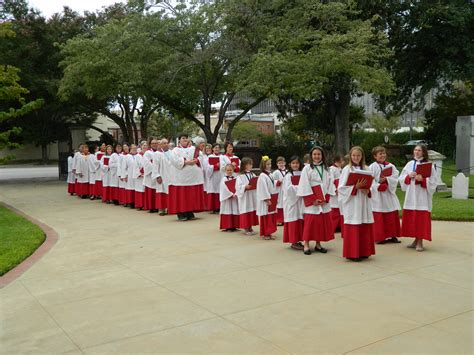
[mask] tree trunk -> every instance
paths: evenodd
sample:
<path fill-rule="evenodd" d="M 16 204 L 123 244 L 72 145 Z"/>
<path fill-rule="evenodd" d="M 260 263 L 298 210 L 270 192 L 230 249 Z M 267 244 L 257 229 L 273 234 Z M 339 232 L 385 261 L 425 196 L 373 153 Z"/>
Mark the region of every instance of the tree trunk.
<path fill-rule="evenodd" d="M 349 151 L 350 145 L 350 123 L 349 125 L 350 102 L 351 98 L 350 91 L 346 90 L 340 90 L 338 97 L 335 101 L 336 114 L 335 119 L 335 138 L 336 152 L 340 154 L 345 154 Z"/>
<path fill-rule="evenodd" d="M 41 145 L 42 155 L 42 164 L 47 165 L 49 161 L 47 148 L 47 144 L 43 144 Z"/>

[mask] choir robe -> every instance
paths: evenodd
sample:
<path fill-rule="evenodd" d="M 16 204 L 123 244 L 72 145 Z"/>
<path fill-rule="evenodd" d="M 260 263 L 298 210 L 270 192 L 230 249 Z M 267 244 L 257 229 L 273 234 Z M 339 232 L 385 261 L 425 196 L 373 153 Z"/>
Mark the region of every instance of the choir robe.
<path fill-rule="evenodd" d="M 271 175 L 263 172 L 259 176 L 257 182 L 256 197 L 257 201 L 256 206 L 256 213 L 259 217 L 260 227 L 260 236 L 269 236 L 274 233 L 277 229 L 276 220 L 276 210 L 271 212 L 266 201 L 271 199 L 273 195 L 278 195 L 275 185 L 275 181 Z"/>
<path fill-rule="evenodd" d="M 240 159 L 238 156 L 234 155 L 231 155 L 226 154 L 219 156 L 221 157 L 221 161 L 220 168 L 223 174 L 225 171 L 225 166 L 229 164 L 231 164 L 231 159 L 238 159 L 238 161 L 234 170 L 235 173 L 238 173 L 240 170 Z"/>
<path fill-rule="evenodd" d="M 69 156 L 67 160 L 68 168 L 67 180 L 68 188 L 68 193 L 72 194 L 75 193 L 75 176 L 73 172 L 73 162 L 74 158 L 70 156 Z"/>
<path fill-rule="evenodd" d="M 97 161 L 96 165 L 97 167 L 95 175 L 95 179 L 94 190 L 96 192 L 93 194 L 99 197 L 103 196 L 102 195 L 103 187 L 103 181 L 102 183 L 103 177 L 103 171 L 102 171 L 100 163 L 102 158 L 105 154 L 104 152 L 98 151 L 95 155 L 96 161 Z"/>
<path fill-rule="evenodd" d="M 152 179 L 153 164 L 154 150 L 147 150 L 143 156 L 142 162 L 144 170 L 144 176 L 143 180 L 144 188 L 144 210 L 155 210 L 156 190 L 156 179 Z"/>
<path fill-rule="evenodd" d="M 294 244 L 303 240 L 304 216 L 304 207 L 303 198 L 297 195 L 298 186 L 293 184 L 291 180 L 291 176 L 302 176 L 300 171 L 286 173 L 282 186 L 283 202 L 284 225 L 283 242 L 286 243 L 290 243 Z"/>
<path fill-rule="evenodd" d="M 120 204 L 127 204 L 128 199 L 128 195 L 126 187 L 127 187 L 128 183 L 125 179 L 127 175 L 126 172 L 126 161 L 128 154 L 122 153 L 120 153 L 118 161 L 117 171 L 118 179 L 118 200 Z"/>
<path fill-rule="evenodd" d="M 249 183 L 251 178 L 257 176 L 251 172 L 249 173 L 243 173 L 238 175 L 236 185 L 236 194 L 238 198 L 239 216 L 240 222 L 240 228 L 244 229 L 248 229 L 254 226 L 258 225 L 258 218 L 256 214 L 256 190 L 245 190 L 245 188 Z"/>
<path fill-rule="evenodd" d="M 119 175 L 120 155 L 117 153 L 112 153 L 109 160 L 108 193 L 108 199 L 112 201 L 119 201 L 119 185 L 120 181 L 119 179 Z"/>
<path fill-rule="evenodd" d="M 332 179 L 335 186 L 336 192 L 335 196 L 331 194 L 329 204 L 331 208 L 331 215 L 333 226 L 334 232 L 339 231 L 337 230 L 342 230 L 342 216 L 340 210 L 337 194 L 337 188 L 342 169 L 338 167 L 333 165 L 334 166 L 329 167 L 329 173 Z"/>
<path fill-rule="evenodd" d="M 144 193 L 145 189 L 144 182 L 144 167 L 143 162 L 144 158 L 143 156 L 144 152 L 132 155 L 133 159 L 132 166 L 132 177 L 134 185 L 134 208 L 143 208 L 144 204 Z"/>
<path fill-rule="evenodd" d="M 220 169 L 220 165 L 222 160 L 220 156 L 214 154 L 210 154 L 203 162 L 204 172 L 206 183 L 206 188 L 207 196 L 206 205 L 207 209 L 211 211 L 215 211 L 219 210 L 220 206 L 220 202 L 219 197 L 220 189 L 221 181 L 222 183 L 223 174 Z M 209 164 L 209 158 L 219 158 L 219 166 L 216 166 Z"/>
<path fill-rule="evenodd" d="M 375 249 L 372 225 L 374 221 L 372 212 L 371 197 L 370 199 L 371 192 L 367 195 L 359 191 L 353 186 L 347 186 L 346 183 L 350 173 L 360 170 L 358 167 L 352 167 L 348 165 L 343 170 L 339 181 L 338 198 L 344 219 L 343 230 L 343 256 L 347 258 L 351 258 L 368 257 L 375 254 Z"/>
<path fill-rule="evenodd" d="M 134 204 L 135 192 L 135 182 L 133 178 L 134 173 L 133 168 L 135 164 L 135 160 L 134 156 L 137 154 L 130 154 L 125 155 L 124 158 L 122 168 L 122 173 L 121 177 L 126 179 L 125 189 L 126 195 L 125 204 Z"/>
<path fill-rule="evenodd" d="M 209 170 L 208 160 L 208 156 L 205 154 L 200 153 L 202 154 L 202 160 L 201 158 L 202 164 L 202 170 L 204 182 L 203 186 L 204 194 L 204 210 L 208 211 L 209 210 L 210 210 L 207 205 L 208 203 L 208 190 L 210 182 L 208 168 Z"/>
<path fill-rule="evenodd" d="M 97 193 L 95 184 L 96 180 L 96 176 L 100 167 L 100 163 L 97 159 L 95 154 L 89 154 L 90 158 L 88 159 L 89 169 L 89 194 L 92 196 L 97 196 Z"/>
<path fill-rule="evenodd" d="M 334 239 L 334 230 L 332 224 L 330 203 L 326 203 L 317 206 L 313 205 L 304 207 L 304 218 L 303 241 L 311 241 L 326 242 Z M 322 179 L 314 167 L 313 169 L 310 164 L 303 168 L 297 191 L 297 195 L 303 198 L 313 194 L 312 187 L 320 185 L 327 202 L 329 200 L 329 196 L 335 195 L 335 189 L 333 181 L 327 169 L 323 167 Z"/>
<path fill-rule="evenodd" d="M 273 179 L 274 179 L 276 188 L 278 195 L 277 211 L 276 220 L 277 224 L 280 224 L 284 222 L 283 203 L 283 191 L 282 186 L 285 175 L 289 172 L 285 168 L 285 170 L 276 169 L 272 174 Z"/>
<path fill-rule="evenodd" d="M 90 170 L 89 165 L 89 160 L 95 157 L 90 154 L 85 155 L 81 154 L 77 160 L 75 168 L 76 172 L 76 193 L 78 197 L 86 196 L 90 194 L 89 189 L 90 188 L 89 181 L 89 174 Z"/>
<path fill-rule="evenodd" d="M 74 179 L 76 179 L 75 173 L 78 162 L 82 155 L 80 152 L 75 152 L 74 157 L 73 155 L 72 168 L 72 172 L 74 176 Z"/>
<path fill-rule="evenodd" d="M 110 195 L 110 167 L 109 169 L 110 160 L 111 156 L 103 155 L 100 161 L 100 170 L 102 174 L 102 202 L 106 202 L 111 200 Z M 105 163 L 105 159 L 108 157 L 109 161 L 106 165 Z"/>
<path fill-rule="evenodd" d="M 203 162 L 201 153 L 198 158 L 199 164 L 191 165 L 185 165 L 185 161 L 193 161 L 196 147 L 192 146 L 187 148 L 179 147 L 175 147 L 170 154 L 170 175 L 169 188 L 168 211 L 171 214 L 191 212 L 200 212 L 204 210 L 204 180 L 202 168 Z"/>
<path fill-rule="evenodd" d="M 398 183 L 399 172 L 394 165 L 389 163 L 381 164 L 374 162 L 369 167 L 373 174 L 376 182 L 372 185 L 371 192 L 371 201 L 374 220 L 373 229 L 374 238 L 375 242 L 381 242 L 388 238 L 395 237 L 400 237 L 400 221 L 399 214 L 400 206 L 396 191 Z M 392 167 L 392 175 L 387 178 L 387 183 L 379 184 L 381 171 L 385 168 L 389 168 Z"/>
<path fill-rule="evenodd" d="M 431 220 L 432 198 L 437 186 L 438 181 L 434 164 L 432 165 L 431 177 L 423 179 L 423 182 L 416 182 L 415 178 L 411 178 L 407 175 L 411 172 L 415 171 L 417 162 L 414 160 L 407 163 L 399 177 L 399 181 L 402 189 L 405 193 L 405 197 L 402 214 L 402 219 L 401 236 L 406 237 L 419 238 L 431 241 Z"/>
<path fill-rule="evenodd" d="M 152 173 L 152 178 L 156 183 L 155 209 L 166 209 L 168 206 L 168 193 L 169 177 L 170 163 L 168 158 L 164 151 L 157 151 L 153 154 Z M 159 184 L 156 180 L 161 177 L 163 183 Z"/>
<path fill-rule="evenodd" d="M 236 179 L 235 175 L 231 176 L 225 176 L 221 179 L 220 186 L 219 201 L 220 199 L 220 229 L 235 229 L 239 228 L 240 220 L 237 196 L 227 188 L 226 181 Z"/>

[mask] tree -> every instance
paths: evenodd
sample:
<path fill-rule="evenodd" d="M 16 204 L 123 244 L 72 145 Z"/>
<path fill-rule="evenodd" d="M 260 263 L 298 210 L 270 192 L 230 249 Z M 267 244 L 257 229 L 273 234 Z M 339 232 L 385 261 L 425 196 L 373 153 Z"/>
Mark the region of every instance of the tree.
<path fill-rule="evenodd" d="M 148 123 L 148 131 L 149 135 L 158 138 L 166 138 L 170 140 L 174 139 L 180 132 L 184 132 L 192 136 L 200 134 L 200 129 L 194 122 L 178 117 L 174 117 L 168 112 L 162 110 L 156 112 L 152 114 Z"/>
<path fill-rule="evenodd" d="M 382 133 L 388 135 L 393 134 L 400 126 L 400 116 L 384 117 L 378 114 L 375 114 L 368 118 L 371 127 L 375 129 L 376 132 Z"/>
<path fill-rule="evenodd" d="M 275 12 L 282 14 L 271 28 L 265 47 L 260 50 L 257 59 L 253 64 L 255 77 L 273 88 L 272 95 L 277 98 L 282 94 L 295 103 L 303 102 L 323 98 L 329 114 L 334 124 L 335 145 L 337 152 L 347 152 L 350 141 L 350 101 L 353 94 L 364 92 L 389 94 L 393 85 L 388 72 L 382 64 L 391 54 L 387 47 L 387 39 L 383 32 L 375 29 L 371 20 L 361 20 L 350 2 L 316 2 L 308 0 L 295 0 L 276 3 Z"/>

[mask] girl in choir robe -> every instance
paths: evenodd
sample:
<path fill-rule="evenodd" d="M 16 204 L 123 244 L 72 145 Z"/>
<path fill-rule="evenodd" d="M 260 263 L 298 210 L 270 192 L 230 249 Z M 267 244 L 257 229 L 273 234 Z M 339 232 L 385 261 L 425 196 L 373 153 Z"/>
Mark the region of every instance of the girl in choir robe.
<path fill-rule="evenodd" d="M 226 165 L 228 164 L 232 164 L 234 166 L 234 170 L 235 174 L 240 172 L 240 167 L 241 163 L 240 158 L 233 153 L 234 147 L 232 143 L 227 141 L 224 145 L 224 149 L 225 155 L 224 153 L 221 157 L 222 162 L 221 163 L 221 168 L 222 172 L 223 172 Z"/>
<path fill-rule="evenodd" d="M 236 177 L 234 173 L 234 167 L 232 164 L 228 164 L 225 168 L 225 176 L 221 179 L 219 199 L 220 199 L 220 229 L 231 232 L 236 231 L 239 227 L 240 219 L 238 205 L 238 201 L 235 188 L 236 181 Z M 229 188 L 228 182 L 234 183 L 234 189 L 231 187 Z"/>
<path fill-rule="evenodd" d="M 327 250 L 321 246 L 321 242 L 327 242 L 334 239 L 334 234 L 331 217 L 331 209 L 328 202 L 331 195 L 335 195 L 335 188 L 327 167 L 324 150 L 320 147 L 313 147 L 310 152 L 310 164 L 305 166 L 303 169 L 297 191 L 297 195 L 304 199 L 314 195 L 313 188 L 317 189 L 318 185 L 322 192 L 322 197 L 313 201 L 311 205 L 305 205 L 304 210 L 304 227 L 303 231 L 304 251 L 304 255 L 311 255 L 311 251 L 309 241 L 315 241 L 316 245 L 313 251 L 321 253 L 327 253 Z"/>
<path fill-rule="evenodd" d="M 333 165 L 329 167 L 329 171 L 330 175 L 333 180 L 334 186 L 336 191 L 335 195 L 330 196 L 330 200 L 329 202 L 331 209 L 331 216 L 333 227 L 334 233 L 341 231 L 342 227 L 342 217 L 340 213 L 340 209 L 337 194 L 340 176 L 342 171 L 342 167 L 344 163 L 344 158 L 340 155 L 336 155 L 333 161 Z"/>
<path fill-rule="evenodd" d="M 353 261 L 359 261 L 375 254 L 375 249 L 372 225 L 374 221 L 372 212 L 371 197 L 371 193 L 370 189 L 364 189 L 365 179 L 361 179 L 354 185 L 346 185 L 351 172 L 370 171 L 365 164 L 365 159 L 362 147 L 354 146 L 349 153 L 349 161 L 342 171 L 339 183 L 338 197 L 344 218 L 343 231 L 343 257 Z"/>
<path fill-rule="evenodd" d="M 102 189 L 103 189 L 101 198 L 103 202 L 107 203 L 111 203 L 111 198 L 110 181 L 111 177 L 110 168 L 109 168 L 111 156 L 113 152 L 113 148 L 111 145 L 107 145 L 106 148 L 105 155 L 102 156 L 100 162 L 100 169 L 103 175 L 102 180 Z"/>
<path fill-rule="evenodd" d="M 212 145 L 210 144 L 202 143 L 199 145 L 203 146 L 203 150 L 201 151 L 202 169 L 204 181 L 203 189 L 204 187 L 204 210 L 208 211 L 210 209 L 208 205 L 208 192 L 210 183 L 210 175 L 211 171 L 209 171 L 210 168 L 208 162 L 209 157 L 212 153 Z"/>
<path fill-rule="evenodd" d="M 259 217 L 260 231 L 260 236 L 267 240 L 272 240 L 276 239 L 271 235 L 277 231 L 276 218 L 276 214 L 278 193 L 276 189 L 275 181 L 271 174 L 271 159 L 267 156 L 263 156 L 260 165 L 261 174 L 258 176 L 256 193 L 257 197 L 256 212 Z"/>
<path fill-rule="evenodd" d="M 284 177 L 287 173 L 285 157 L 280 156 L 276 158 L 277 168 L 272 174 L 273 179 L 274 179 L 276 188 L 278 195 L 278 200 L 276 218 L 277 226 L 282 226 L 284 221 L 283 210 L 283 191 L 282 186 Z"/>
<path fill-rule="evenodd" d="M 105 155 L 106 151 L 106 144 L 102 143 L 100 147 L 98 153 L 97 151 L 95 155 L 97 163 L 96 162 L 97 168 L 95 175 L 94 194 L 96 198 L 100 198 L 102 197 L 103 187 L 103 172 L 100 165 L 101 160 L 104 155 Z"/>
<path fill-rule="evenodd" d="M 142 210 L 144 206 L 144 190 L 145 192 L 144 177 L 145 172 L 144 169 L 144 153 L 148 150 L 148 146 L 146 142 L 142 142 L 140 146 L 140 153 L 134 155 L 134 158 L 132 167 L 133 173 L 132 177 L 134 182 L 134 207 L 138 210 Z"/>
<path fill-rule="evenodd" d="M 432 165 L 430 177 L 425 177 L 416 173 L 417 165 L 428 162 L 428 152 L 425 145 L 417 145 L 414 149 L 414 159 L 406 164 L 401 174 L 399 179 L 402 190 L 405 191 L 405 197 L 402 214 L 402 219 L 401 236 L 415 238 L 413 242 L 407 248 L 414 248 L 418 251 L 423 251 L 423 240 L 431 241 L 431 220 L 432 198 L 437 186 L 438 181 L 434 164 Z"/>
<path fill-rule="evenodd" d="M 124 164 L 122 168 L 122 176 L 126 183 L 125 187 L 126 193 L 126 202 L 124 206 L 126 207 L 135 208 L 135 182 L 133 177 L 134 175 L 135 157 L 137 154 L 137 146 L 134 144 L 130 144 L 130 154 L 127 155 L 124 160 Z"/>
<path fill-rule="evenodd" d="M 387 152 L 385 148 L 381 146 L 373 147 L 372 154 L 375 161 L 368 167 L 372 171 L 375 181 L 371 189 L 371 201 L 374 220 L 373 229 L 374 239 L 377 244 L 394 243 L 401 243 L 398 239 L 400 236 L 400 220 L 399 216 L 400 204 L 396 192 L 398 181 L 399 173 L 394 165 L 386 161 Z"/>
<path fill-rule="evenodd" d="M 256 190 L 254 185 L 252 184 L 253 180 L 251 180 L 257 176 L 252 172 L 253 162 L 251 158 L 244 157 L 241 161 L 240 174 L 237 178 L 236 187 L 236 194 L 238 198 L 239 216 L 240 214 L 239 221 L 240 228 L 244 229 L 245 235 L 256 235 L 252 227 L 258 225 L 258 218 L 256 214 Z"/>
<path fill-rule="evenodd" d="M 221 171 L 220 165 L 221 161 L 220 154 L 220 145 L 216 143 L 212 145 L 212 152 L 207 158 L 207 163 L 206 172 L 208 184 L 207 185 L 207 209 L 211 210 L 213 214 L 214 213 L 219 213 L 220 205 L 220 201 L 219 197 L 221 184 L 223 175 Z"/>
<path fill-rule="evenodd" d="M 284 224 L 283 243 L 291 243 L 291 248 L 297 250 L 303 250 L 304 248 L 302 243 L 303 239 L 304 217 L 304 206 L 303 199 L 297 195 L 298 183 L 301 176 L 301 168 L 302 164 L 298 156 L 292 156 L 290 159 L 289 170 L 284 179 L 282 187 L 283 193 L 283 206 Z"/>
<path fill-rule="evenodd" d="M 167 211 L 168 203 L 168 196 L 169 174 L 170 164 L 169 159 L 167 155 L 169 146 L 168 145 L 168 141 L 165 139 L 161 139 L 158 150 L 154 153 L 153 158 L 152 179 L 154 179 L 156 183 L 156 187 L 155 208 L 158 209 L 159 215 L 162 216 L 166 215 Z"/>
<path fill-rule="evenodd" d="M 151 148 L 146 150 L 143 156 L 142 165 L 143 163 L 144 173 L 143 181 L 144 187 L 144 200 L 143 209 L 152 213 L 156 212 L 155 202 L 156 200 L 156 179 L 152 179 L 153 162 L 153 158 L 156 148 Z M 151 147 L 156 147 L 157 142 L 154 138 L 150 142 Z"/>
<path fill-rule="evenodd" d="M 83 151 L 79 158 L 77 160 L 75 174 L 77 179 L 76 182 L 76 195 L 81 198 L 87 198 L 89 195 L 89 186 L 90 188 L 89 181 L 89 160 L 92 156 L 89 152 L 89 148 L 87 145 L 83 145 L 82 151 Z"/>
<path fill-rule="evenodd" d="M 115 152 L 111 156 L 109 162 L 109 188 L 108 186 L 109 192 L 108 196 L 110 201 L 117 205 L 119 204 L 119 185 L 120 181 L 119 176 L 120 156 L 122 152 L 122 147 L 120 144 L 116 144 L 115 148 Z"/>
<path fill-rule="evenodd" d="M 128 203 L 128 195 L 126 187 L 127 187 L 127 180 L 126 176 L 127 176 L 125 169 L 126 169 L 126 160 L 129 153 L 129 145 L 125 142 L 122 147 L 122 152 L 119 156 L 117 172 L 119 180 L 118 188 L 118 192 L 119 204 L 123 205 L 126 207 Z"/>
<path fill-rule="evenodd" d="M 84 144 L 82 143 L 78 145 L 78 149 L 74 154 L 72 164 L 72 173 L 74 178 L 74 182 L 75 184 L 77 180 L 76 171 L 76 167 L 81 156 L 83 151 L 83 148 Z M 76 189 L 76 186 L 75 187 Z"/>
<path fill-rule="evenodd" d="M 97 159 L 97 157 L 98 147 L 94 145 L 92 150 L 95 153 L 91 153 L 89 159 L 88 158 L 89 168 L 89 196 L 90 200 L 95 200 L 96 196 L 96 191 L 97 193 L 95 186 L 96 176 L 100 168 L 100 163 Z"/>
<path fill-rule="evenodd" d="M 169 188 L 168 211 L 171 214 L 177 214 L 180 221 L 195 220 L 194 212 L 200 212 L 204 210 L 204 180 L 202 168 L 202 154 L 196 154 L 196 148 L 192 146 L 188 146 L 189 141 L 187 134 L 179 134 L 179 146 L 173 149 L 170 156 L 170 175 Z"/>
<path fill-rule="evenodd" d="M 67 183 L 68 185 L 68 192 L 71 196 L 74 195 L 75 191 L 75 176 L 73 172 L 73 167 L 74 153 L 71 153 L 68 157 L 67 161 L 68 167 Z"/>

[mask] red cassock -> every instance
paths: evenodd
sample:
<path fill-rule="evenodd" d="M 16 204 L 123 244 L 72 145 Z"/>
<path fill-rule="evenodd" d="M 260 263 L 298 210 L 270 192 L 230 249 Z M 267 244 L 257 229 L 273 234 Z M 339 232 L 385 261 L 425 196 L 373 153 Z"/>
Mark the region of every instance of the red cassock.
<path fill-rule="evenodd" d="M 336 231 L 341 231 L 341 228 L 342 222 L 339 208 L 332 208 L 330 214 L 331 212 L 331 217 L 334 233 L 338 232 Z"/>
<path fill-rule="evenodd" d="M 68 183 L 68 193 L 75 193 L 75 183 Z"/>
<path fill-rule="evenodd" d="M 344 238 L 343 249 L 343 257 L 348 258 L 352 258 L 367 257 L 375 254 L 375 250 L 373 234 L 373 229 L 372 224 L 359 224 L 355 225 L 349 224 L 344 224 L 343 227 Z"/>
<path fill-rule="evenodd" d="M 334 239 L 334 235 L 330 212 L 325 213 L 315 214 L 308 214 L 310 213 L 304 215 L 304 222 L 303 241 L 311 241 L 326 242 Z"/>
<path fill-rule="evenodd" d="M 153 210 L 157 207 L 155 207 L 156 195 L 156 190 L 151 188 L 147 186 L 145 186 L 144 197 L 144 202 L 143 206 L 145 210 Z"/>
<path fill-rule="evenodd" d="M 134 192 L 134 207 L 137 208 L 143 208 L 144 204 L 144 192 L 136 191 L 131 191 Z"/>
<path fill-rule="evenodd" d="M 398 211 L 393 211 L 391 212 L 373 212 L 374 221 L 373 228 L 373 233 L 375 242 L 381 242 L 385 240 L 390 237 L 400 237 L 400 220 L 399 216 Z"/>
<path fill-rule="evenodd" d="M 240 214 L 240 228 L 244 229 L 248 229 L 259 224 L 257 214 L 256 216 L 256 211 L 253 211 L 249 212 Z"/>
<path fill-rule="evenodd" d="M 240 217 L 239 215 L 225 214 L 221 214 L 220 217 L 220 229 L 228 229 L 239 228 L 240 224 Z"/>
<path fill-rule="evenodd" d="M 304 228 L 304 224 L 303 220 L 300 219 L 295 221 L 289 222 L 285 222 L 284 226 L 283 241 L 285 243 L 290 243 L 294 244 L 299 242 L 302 241 L 303 230 Z"/>
<path fill-rule="evenodd" d="M 276 219 L 276 223 L 281 224 L 285 223 L 284 222 L 284 219 L 283 208 L 277 208 Z"/>
<path fill-rule="evenodd" d="M 413 210 L 403 209 L 402 216 L 402 222 L 401 235 L 405 237 L 421 238 L 428 241 L 431 241 L 431 212 L 427 211 L 419 210 Z"/>
<path fill-rule="evenodd" d="M 276 214 L 274 213 L 272 214 L 271 214 L 260 216 L 260 236 L 267 236 L 271 235 L 277 231 Z"/>
<path fill-rule="evenodd" d="M 220 208 L 219 193 L 207 193 L 207 202 L 206 206 L 207 210 L 214 211 L 219 210 Z"/>

